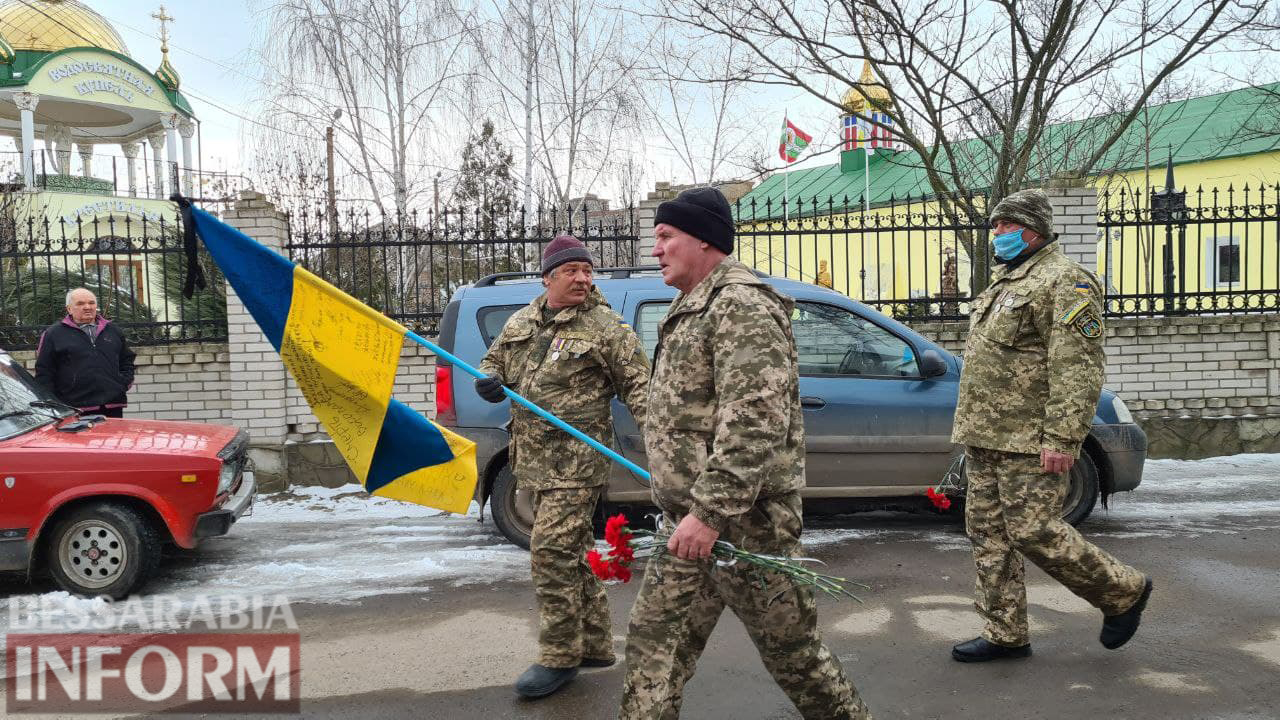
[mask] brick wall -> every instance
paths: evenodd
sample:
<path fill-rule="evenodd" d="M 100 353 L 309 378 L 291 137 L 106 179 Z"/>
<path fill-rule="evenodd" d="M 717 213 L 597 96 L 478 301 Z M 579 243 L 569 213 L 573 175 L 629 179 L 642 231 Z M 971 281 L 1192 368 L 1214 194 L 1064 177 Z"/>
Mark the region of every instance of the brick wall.
<path fill-rule="evenodd" d="M 134 418 L 232 423 L 231 402 L 228 395 L 230 385 L 229 352 L 225 342 L 166 346 L 147 346 L 134 348 L 137 355 L 134 389 L 129 393 L 128 416 Z M 29 370 L 34 371 L 35 351 L 16 351 L 11 354 Z"/>
<path fill-rule="evenodd" d="M 1107 320 L 1107 386 L 1120 394 L 1136 417 L 1210 417 L 1228 415 L 1280 415 L 1280 315 L 1115 319 Z M 913 328 L 957 354 L 962 351 L 968 327 L 967 323 L 916 323 Z"/>

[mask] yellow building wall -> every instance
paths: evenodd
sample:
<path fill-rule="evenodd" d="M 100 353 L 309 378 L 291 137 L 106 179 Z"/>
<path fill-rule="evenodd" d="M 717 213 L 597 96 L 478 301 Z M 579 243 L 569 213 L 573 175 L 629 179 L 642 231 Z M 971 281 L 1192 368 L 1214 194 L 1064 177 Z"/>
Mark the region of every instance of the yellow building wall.
<path fill-rule="evenodd" d="M 950 224 L 940 216 L 935 202 L 871 209 L 865 217 L 859 212 L 788 220 L 784 234 L 782 220 L 738 225 L 737 256 L 746 264 L 769 274 L 821 285 L 819 276 L 835 290 L 857 300 L 869 302 L 937 297 L 942 293 L 942 269 L 951 257 L 957 280 L 950 292 L 968 293 L 970 264 L 964 241 L 955 232 L 938 228 Z M 906 307 L 896 307 L 893 314 L 908 314 Z M 909 230 L 894 229 L 905 225 L 922 228 Z M 984 232 L 976 241 L 988 242 Z"/>
<path fill-rule="evenodd" d="M 1165 309 L 1166 274 L 1165 249 L 1171 247 L 1174 293 L 1201 293 L 1173 309 L 1260 309 L 1277 307 L 1275 299 L 1254 292 L 1280 289 L 1280 223 L 1273 219 L 1277 214 L 1277 184 L 1280 180 L 1280 152 L 1178 165 L 1173 172 L 1176 186 L 1187 189 L 1188 222 L 1184 225 L 1125 226 L 1137 217 L 1146 217 L 1146 205 L 1151 201 L 1146 184 L 1162 187 L 1166 178 L 1163 167 L 1097 178 L 1100 211 L 1110 207 L 1113 225 L 1099 226 L 1098 275 L 1105 280 L 1110 293 L 1136 297 L 1120 300 L 1123 309 L 1160 311 Z M 1227 256 L 1238 256 L 1238 273 L 1231 272 Z M 1134 213 L 1134 193 L 1143 212 Z"/>
<path fill-rule="evenodd" d="M 949 255 L 955 256 L 955 287 L 961 296 L 968 295 L 971 264 L 966 242 L 989 243 L 987 232 L 970 239 L 936 227 L 948 225 L 933 202 L 886 208 L 872 208 L 864 219 L 862 211 L 789 219 L 769 221 L 738 225 L 737 254 L 745 264 L 772 275 L 817 284 L 829 276 L 830 287 L 854 299 L 870 302 L 938 296 L 942 293 L 942 268 Z M 1176 225 L 1172 230 L 1175 276 L 1174 290 L 1207 295 L 1189 300 L 1182 308 L 1275 307 L 1274 299 L 1240 296 L 1241 291 L 1280 289 L 1280 221 L 1257 221 L 1258 216 L 1278 214 L 1276 184 L 1280 179 L 1280 151 L 1256 155 L 1175 166 L 1175 183 L 1188 188 L 1187 205 L 1194 209 L 1181 241 Z M 1153 296 L 1126 300 L 1120 309 L 1163 311 L 1165 227 L 1129 227 L 1119 224 L 1099 230 L 1097 275 L 1104 279 L 1111 294 Z M 1162 166 L 1140 171 L 1097 177 L 1100 213 L 1108 191 L 1114 218 L 1121 223 L 1147 217 L 1134 213 L 1133 199 L 1135 191 L 1145 207 L 1147 182 L 1162 187 L 1166 173 Z M 1239 249 L 1240 270 L 1237 282 L 1214 283 L 1216 246 Z M 1244 218 L 1246 213 L 1256 219 L 1250 222 L 1232 221 L 1232 217 Z M 904 308 L 888 308 L 898 316 L 909 312 Z M 906 224 L 919 229 L 897 230 Z"/>

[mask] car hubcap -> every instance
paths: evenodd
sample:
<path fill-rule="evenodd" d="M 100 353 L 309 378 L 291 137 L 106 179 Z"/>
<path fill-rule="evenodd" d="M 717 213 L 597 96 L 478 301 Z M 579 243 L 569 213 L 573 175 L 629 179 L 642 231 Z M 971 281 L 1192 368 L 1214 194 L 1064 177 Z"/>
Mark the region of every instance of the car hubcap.
<path fill-rule="evenodd" d="M 118 579 L 127 565 L 128 553 L 121 534 L 112 525 L 100 520 L 86 520 L 75 524 L 62 538 L 58 553 L 62 571 L 79 585 L 90 588 L 100 588 L 109 585 Z"/>

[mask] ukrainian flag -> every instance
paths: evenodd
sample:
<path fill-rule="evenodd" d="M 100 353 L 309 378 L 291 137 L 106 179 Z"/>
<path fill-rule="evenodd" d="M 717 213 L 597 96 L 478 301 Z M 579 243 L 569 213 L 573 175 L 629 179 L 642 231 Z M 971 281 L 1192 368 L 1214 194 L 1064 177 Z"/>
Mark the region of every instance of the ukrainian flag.
<path fill-rule="evenodd" d="M 477 481 L 474 443 L 439 426 L 390 396 L 407 329 L 204 211 L 191 206 L 190 220 L 216 263 L 289 369 L 309 404 L 350 467 L 369 493 L 458 513 L 467 512 Z"/>

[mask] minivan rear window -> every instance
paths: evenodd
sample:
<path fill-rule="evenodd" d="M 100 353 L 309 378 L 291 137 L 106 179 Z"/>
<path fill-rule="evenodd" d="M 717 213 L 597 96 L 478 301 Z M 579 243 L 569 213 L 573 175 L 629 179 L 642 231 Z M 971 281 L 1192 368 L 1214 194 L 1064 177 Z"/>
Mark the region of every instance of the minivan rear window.
<path fill-rule="evenodd" d="M 638 315 L 635 330 L 648 356 L 652 361 L 658 340 L 659 326 L 662 319 L 666 314 L 670 305 L 670 301 L 642 303 L 638 309 Z"/>
<path fill-rule="evenodd" d="M 524 305 L 487 306 L 478 311 L 477 320 L 486 348 L 490 346 L 500 333 L 507 320 Z"/>

